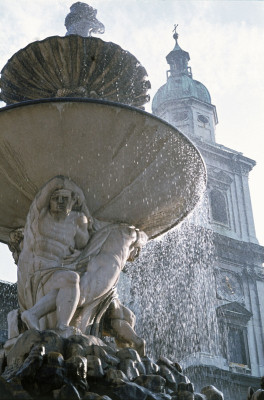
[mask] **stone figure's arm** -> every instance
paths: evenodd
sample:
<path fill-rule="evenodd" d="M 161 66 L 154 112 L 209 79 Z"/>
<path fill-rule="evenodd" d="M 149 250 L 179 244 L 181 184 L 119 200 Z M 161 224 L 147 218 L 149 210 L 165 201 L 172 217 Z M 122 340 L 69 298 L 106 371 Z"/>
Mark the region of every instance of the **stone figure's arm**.
<path fill-rule="evenodd" d="M 47 183 L 46 183 L 44 187 L 40 190 L 35 198 L 36 205 L 38 210 L 42 210 L 44 208 L 48 209 L 49 207 L 50 196 L 55 190 L 63 188 L 63 181 L 60 177 L 56 177 L 52 179 Z"/>
<path fill-rule="evenodd" d="M 106 221 L 101 221 L 97 219 L 93 218 L 92 219 L 92 227 L 94 231 L 98 231 L 106 227 L 107 226 L 111 225 L 114 223 Z"/>
<path fill-rule="evenodd" d="M 76 228 L 75 243 L 75 248 L 80 250 L 84 248 L 86 245 L 89 239 L 88 226 L 88 220 L 86 216 L 82 213 L 83 214 L 79 214 L 76 220 L 77 230 Z"/>

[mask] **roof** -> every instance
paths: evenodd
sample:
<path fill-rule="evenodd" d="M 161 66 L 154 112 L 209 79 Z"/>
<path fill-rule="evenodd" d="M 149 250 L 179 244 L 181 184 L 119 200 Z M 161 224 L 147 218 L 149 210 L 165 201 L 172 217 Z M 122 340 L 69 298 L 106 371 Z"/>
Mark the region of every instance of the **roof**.
<path fill-rule="evenodd" d="M 164 102 L 182 99 L 182 98 L 193 97 L 204 102 L 211 104 L 211 99 L 210 94 L 207 88 L 200 82 L 193 79 L 189 76 L 185 74 L 174 76 L 169 76 L 166 84 L 160 87 L 160 88 L 154 96 L 152 104 L 152 109 L 154 113 Z"/>

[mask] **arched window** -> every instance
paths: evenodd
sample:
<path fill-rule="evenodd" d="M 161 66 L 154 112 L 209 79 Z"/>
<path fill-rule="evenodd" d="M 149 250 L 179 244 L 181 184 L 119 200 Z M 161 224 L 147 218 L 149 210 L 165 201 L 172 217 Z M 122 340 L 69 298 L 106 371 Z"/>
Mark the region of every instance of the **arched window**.
<path fill-rule="evenodd" d="M 217 222 L 227 225 L 228 225 L 229 221 L 228 220 L 228 215 L 227 208 L 226 199 L 223 193 L 217 189 L 213 189 L 210 193 L 210 202 L 212 219 Z"/>

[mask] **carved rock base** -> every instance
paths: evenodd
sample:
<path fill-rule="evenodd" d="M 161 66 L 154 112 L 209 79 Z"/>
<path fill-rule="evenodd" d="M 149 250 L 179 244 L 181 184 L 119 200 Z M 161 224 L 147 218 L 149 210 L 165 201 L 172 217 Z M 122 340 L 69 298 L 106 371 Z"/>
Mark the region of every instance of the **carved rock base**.
<path fill-rule="evenodd" d="M 65 399 L 88 400 L 171 400 L 224 399 L 223 394 L 213 387 L 202 389 L 202 394 L 194 392 L 194 388 L 188 377 L 183 374 L 180 366 L 164 357 L 160 357 L 156 363 L 148 357 L 141 357 L 134 349 L 128 348 L 117 351 L 114 345 L 108 345 L 95 336 L 75 335 L 68 338 L 63 338 L 54 331 L 37 331 L 32 329 L 21 334 L 13 348 L 6 354 L 2 363 L 2 368 L 0 380 L 1 399 L 23 399 L 27 400 L 40 398 L 61 400 Z M 213 395 L 218 397 L 209 397 Z"/>

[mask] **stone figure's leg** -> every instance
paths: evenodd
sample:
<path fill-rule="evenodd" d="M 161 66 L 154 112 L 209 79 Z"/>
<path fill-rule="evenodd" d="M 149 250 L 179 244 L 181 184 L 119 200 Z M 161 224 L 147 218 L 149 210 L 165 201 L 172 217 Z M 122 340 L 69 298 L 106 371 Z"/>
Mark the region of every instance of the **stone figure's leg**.
<path fill-rule="evenodd" d="M 102 296 L 108 292 L 115 284 L 120 274 L 121 269 L 119 261 L 120 258 L 118 254 L 116 256 L 110 253 L 101 252 L 97 255 L 88 263 L 86 272 L 81 276 L 80 289 L 80 293 L 81 291 L 79 306 L 84 306 L 92 303 L 96 299 Z"/>
<path fill-rule="evenodd" d="M 63 331 L 67 329 L 76 310 L 79 301 L 80 293 L 80 277 L 76 272 L 72 271 L 58 271 L 53 274 L 51 282 L 49 282 L 49 288 L 54 288 L 59 289 L 56 300 L 56 310 L 57 324 L 57 328 Z"/>
<path fill-rule="evenodd" d="M 40 329 L 39 324 L 39 320 L 44 316 L 51 312 L 55 311 L 56 309 L 56 299 L 58 294 L 58 290 L 54 289 L 41 298 L 31 309 L 25 311 L 21 314 L 21 318 L 23 322 L 27 325 L 28 329 L 35 329 L 39 330 Z"/>
<path fill-rule="evenodd" d="M 69 325 L 78 305 L 80 294 L 79 284 L 80 280 L 79 276 L 76 272 L 67 270 L 65 271 L 56 271 L 48 281 L 43 285 L 44 296 L 30 309 L 23 312 L 21 316 L 22 321 L 26 324 L 29 329 L 33 328 L 39 330 L 39 320 L 44 316 L 56 310 L 56 327 L 63 332 L 69 330 L 71 334 L 79 332 L 73 332 L 73 328 L 69 327 Z"/>
<path fill-rule="evenodd" d="M 122 305 L 118 299 L 115 299 L 111 304 L 107 312 L 107 317 L 110 318 L 111 325 L 118 342 L 118 339 L 131 345 L 137 350 L 140 356 L 145 356 L 145 340 L 139 337 L 134 330 L 135 322 L 135 316 L 131 310 Z"/>

